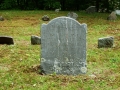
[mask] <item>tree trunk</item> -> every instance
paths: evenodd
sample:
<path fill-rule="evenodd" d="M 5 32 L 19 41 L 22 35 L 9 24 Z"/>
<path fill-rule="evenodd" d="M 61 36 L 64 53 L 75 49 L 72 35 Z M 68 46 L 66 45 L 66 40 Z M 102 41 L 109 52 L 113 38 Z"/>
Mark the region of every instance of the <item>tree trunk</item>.
<path fill-rule="evenodd" d="M 99 10 L 99 6 L 100 0 L 96 0 L 96 9 L 97 13 Z"/>
<path fill-rule="evenodd" d="M 19 0 L 17 0 L 17 5 L 19 5 Z"/>
<path fill-rule="evenodd" d="M 107 9 L 107 12 L 109 12 L 109 0 L 105 0 L 107 1 L 105 3 L 107 4 L 105 4 Z"/>
<path fill-rule="evenodd" d="M 65 0 L 61 0 L 60 2 L 61 4 L 61 8 L 64 12 L 65 8 Z"/>

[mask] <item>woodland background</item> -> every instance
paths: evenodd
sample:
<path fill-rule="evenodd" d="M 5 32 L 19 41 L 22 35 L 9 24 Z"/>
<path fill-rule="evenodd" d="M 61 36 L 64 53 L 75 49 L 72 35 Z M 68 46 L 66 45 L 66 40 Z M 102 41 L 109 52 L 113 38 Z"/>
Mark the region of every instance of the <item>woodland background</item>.
<path fill-rule="evenodd" d="M 87 7 L 92 6 L 96 6 L 98 13 L 99 11 L 104 12 L 108 12 L 118 9 L 120 9 L 120 0 L 0 0 L 0 9 L 3 10 L 12 10 L 10 9 L 14 10 L 13 9 L 17 10 L 15 9 L 20 10 L 54 10 L 58 8 L 59 8 L 63 11 L 68 11 L 66 10 L 74 11 L 85 10 Z"/>

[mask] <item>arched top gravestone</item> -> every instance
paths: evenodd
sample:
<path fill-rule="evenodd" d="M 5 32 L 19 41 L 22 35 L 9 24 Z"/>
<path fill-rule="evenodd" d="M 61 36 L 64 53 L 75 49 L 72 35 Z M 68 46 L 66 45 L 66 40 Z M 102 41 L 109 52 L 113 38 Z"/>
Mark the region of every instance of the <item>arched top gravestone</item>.
<path fill-rule="evenodd" d="M 71 18 L 67 17 L 59 17 L 52 20 L 47 24 L 42 24 L 41 29 L 41 62 L 40 64 L 42 73 L 49 74 L 54 74 L 52 73 L 67 75 L 72 75 L 85 74 L 87 70 L 86 64 L 87 66 L 86 59 L 86 39 L 87 25 L 85 24 L 81 24 L 77 21 Z"/>

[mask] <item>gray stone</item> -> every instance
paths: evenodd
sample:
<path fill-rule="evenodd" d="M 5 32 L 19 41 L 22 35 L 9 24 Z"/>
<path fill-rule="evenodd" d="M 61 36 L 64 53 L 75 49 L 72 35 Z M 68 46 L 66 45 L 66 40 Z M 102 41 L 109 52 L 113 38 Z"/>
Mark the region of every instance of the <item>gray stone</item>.
<path fill-rule="evenodd" d="M 41 62 L 40 64 L 41 68 L 41 72 L 45 74 L 53 74 L 53 73 L 65 75 L 74 75 L 85 74 L 87 71 L 86 53 L 86 41 L 87 25 L 85 24 L 81 24 L 77 21 L 76 20 L 69 17 L 58 17 L 52 20 L 47 24 L 42 24 L 41 29 Z"/>
<path fill-rule="evenodd" d="M 4 21 L 4 19 L 1 15 L 0 17 L 0 21 Z"/>
<path fill-rule="evenodd" d="M 55 9 L 55 13 L 56 11 L 57 13 L 61 10 L 59 9 Z"/>
<path fill-rule="evenodd" d="M 118 15 L 120 15 L 120 10 L 115 10 L 115 13 Z"/>
<path fill-rule="evenodd" d="M 67 17 L 74 18 L 72 19 L 77 19 L 78 17 L 78 15 L 77 14 L 73 12 L 69 12 L 67 15 Z"/>
<path fill-rule="evenodd" d="M 95 13 L 96 11 L 96 7 L 95 6 L 91 6 L 87 8 L 86 11 L 88 13 Z"/>
<path fill-rule="evenodd" d="M 41 37 L 33 35 L 31 37 L 31 44 L 33 45 L 37 45 L 41 44 Z"/>
<path fill-rule="evenodd" d="M 43 21 L 49 21 L 51 19 L 46 15 L 45 14 L 42 18 Z"/>
<path fill-rule="evenodd" d="M 107 20 L 116 20 L 117 16 L 116 17 L 116 12 L 115 11 L 111 12 L 111 13 L 107 18 Z"/>
<path fill-rule="evenodd" d="M 92 74 L 88 76 L 92 79 L 98 78 L 97 77 L 97 76 L 93 74 Z"/>
<path fill-rule="evenodd" d="M 107 37 L 99 38 L 98 41 L 98 48 L 109 48 L 113 47 L 114 39 L 114 37 L 110 36 L 112 37 Z"/>
<path fill-rule="evenodd" d="M 10 45 L 14 44 L 13 38 L 8 36 L 0 36 L 0 44 L 5 44 Z"/>

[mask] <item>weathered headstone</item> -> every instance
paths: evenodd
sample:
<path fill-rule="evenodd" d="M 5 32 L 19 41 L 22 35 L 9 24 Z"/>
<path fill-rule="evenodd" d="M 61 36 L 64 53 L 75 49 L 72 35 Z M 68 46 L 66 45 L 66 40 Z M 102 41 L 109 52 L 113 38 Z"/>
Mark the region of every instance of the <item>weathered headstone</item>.
<path fill-rule="evenodd" d="M 115 13 L 118 15 L 120 15 L 120 10 L 115 10 Z"/>
<path fill-rule="evenodd" d="M 49 21 L 50 20 L 49 16 L 45 15 L 42 17 L 43 22 L 44 21 Z"/>
<path fill-rule="evenodd" d="M 116 12 L 114 10 L 107 18 L 107 20 L 116 20 L 117 16 L 116 17 Z"/>
<path fill-rule="evenodd" d="M 96 11 L 96 7 L 95 6 L 91 6 L 87 8 L 86 11 L 88 13 L 95 13 Z"/>
<path fill-rule="evenodd" d="M 69 12 L 67 15 L 67 17 L 74 18 L 72 19 L 77 19 L 78 17 L 78 15 L 77 14 L 73 12 Z"/>
<path fill-rule="evenodd" d="M 4 21 L 4 19 L 1 15 L 0 17 L 0 21 Z"/>
<path fill-rule="evenodd" d="M 14 44 L 13 38 L 8 36 L 0 36 L 0 44 L 5 44 L 9 45 Z"/>
<path fill-rule="evenodd" d="M 37 45 L 41 44 L 41 37 L 33 35 L 31 37 L 31 44 L 33 45 Z"/>
<path fill-rule="evenodd" d="M 98 41 L 98 48 L 109 48 L 113 47 L 114 39 L 114 37 L 110 36 L 112 37 L 107 37 L 99 38 Z"/>
<path fill-rule="evenodd" d="M 61 10 L 59 9 L 55 9 L 55 13 L 56 11 L 57 13 Z"/>
<path fill-rule="evenodd" d="M 87 70 L 86 55 L 86 39 L 87 25 L 85 24 L 81 24 L 75 20 L 71 18 L 67 17 L 59 17 L 52 20 L 47 24 L 42 24 L 41 31 L 41 62 L 40 64 L 42 73 L 49 74 L 54 74 L 52 73 L 67 75 L 72 75 L 85 74 Z"/>

